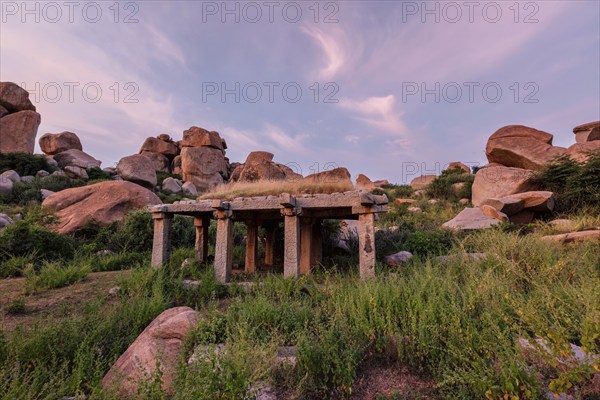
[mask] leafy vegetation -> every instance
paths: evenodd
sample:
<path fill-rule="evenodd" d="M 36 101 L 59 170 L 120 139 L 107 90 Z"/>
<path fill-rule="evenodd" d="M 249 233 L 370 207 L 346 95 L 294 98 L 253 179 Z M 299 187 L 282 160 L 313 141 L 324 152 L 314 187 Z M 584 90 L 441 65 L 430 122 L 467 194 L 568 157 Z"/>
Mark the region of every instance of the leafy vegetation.
<path fill-rule="evenodd" d="M 20 176 L 35 175 L 40 170 L 45 170 L 48 172 L 53 172 L 54 168 L 49 165 L 46 158 L 43 156 L 37 155 L 33 155 L 26 153 L 0 153 L 0 173 L 10 170 L 15 170 Z"/>
<path fill-rule="evenodd" d="M 562 157 L 558 159 L 553 163 L 549 165 L 537 175 L 536 179 L 539 185 L 545 190 L 551 191 L 555 193 L 556 201 L 555 212 L 560 213 L 572 213 L 583 208 L 600 209 L 600 152 L 591 155 L 585 164 L 580 163 L 568 157 Z"/>

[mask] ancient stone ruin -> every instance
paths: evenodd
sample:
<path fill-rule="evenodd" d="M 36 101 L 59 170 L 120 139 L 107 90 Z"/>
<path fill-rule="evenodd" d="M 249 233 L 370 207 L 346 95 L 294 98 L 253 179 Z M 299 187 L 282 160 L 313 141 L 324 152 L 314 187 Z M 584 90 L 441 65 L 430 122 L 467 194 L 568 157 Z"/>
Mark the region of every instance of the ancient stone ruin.
<path fill-rule="evenodd" d="M 321 222 L 326 219 L 358 220 L 359 258 L 359 269 L 361 280 L 375 275 L 375 239 L 374 222 L 377 214 L 387 212 L 387 197 L 356 191 L 340 193 L 293 196 L 286 193 L 276 196 L 237 198 L 230 201 L 218 200 L 203 200 L 153 206 L 149 208 L 154 220 L 154 232 L 152 262 L 153 267 L 159 267 L 167 263 L 170 257 L 170 238 L 171 222 L 175 214 L 194 216 L 196 231 L 196 260 L 207 261 L 208 239 L 208 229 L 211 219 L 217 219 L 217 232 L 214 265 L 216 279 L 224 284 L 230 281 L 232 267 L 233 245 L 233 221 L 245 222 L 247 229 L 245 265 L 246 272 L 255 272 L 257 264 L 257 252 L 258 226 L 267 228 L 264 265 L 272 266 L 274 259 L 275 229 L 282 220 L 284 224 L 284 277 L 297 277 L 301 274 L 310 273 L 311 268 L 321 261 L 322 249 Z"/>

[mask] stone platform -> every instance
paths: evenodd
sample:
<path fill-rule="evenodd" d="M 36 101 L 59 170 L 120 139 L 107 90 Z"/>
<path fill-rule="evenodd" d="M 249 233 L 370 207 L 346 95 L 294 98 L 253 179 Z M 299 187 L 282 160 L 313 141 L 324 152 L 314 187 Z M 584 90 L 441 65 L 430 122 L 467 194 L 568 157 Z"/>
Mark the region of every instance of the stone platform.
<path fill-rule="evenodd" d="M 247 197 L 230 200 L 205 200 L 187 201 L 148 207 L 154 219 L 154 232 L 152 262 L 153 267 L 160 267 L 170 260 L 170 238 L 171 222 L 175 214 L 193 216 L 196 229 L 196 261 L 206 261 L 208 248 L 208 229 L 211 219 L 217 219 L 217 233 L 214 264 L 216 279 L 223 283 L 229 282 L 231 275 L 233 248 L 233 221 L 245 222 L 247 228 L 245 267 L 246 272 L 255 272 L 257 262 L 258 226 L 266 228 L 265 265 L 273 266 L 275 245 L 275 231 L 281 221 L 284 221 L 284 277 L 297 277 L 301 274 L 309 273 L 311 268 L 320 262 L 322 257 L 322 247 L 321 226 L 323 219 L 353 219 L 358 221 L 360 277 L 364 279 L 375 275 L 375 241 L 374 222 L 376 214 L 387 212 L 388 198 L 384 195 L 380 196 L 364 192 L 353 191 L 341 193 L 304 195 L 295 196 L 285 193 L 278 196 Z"/>

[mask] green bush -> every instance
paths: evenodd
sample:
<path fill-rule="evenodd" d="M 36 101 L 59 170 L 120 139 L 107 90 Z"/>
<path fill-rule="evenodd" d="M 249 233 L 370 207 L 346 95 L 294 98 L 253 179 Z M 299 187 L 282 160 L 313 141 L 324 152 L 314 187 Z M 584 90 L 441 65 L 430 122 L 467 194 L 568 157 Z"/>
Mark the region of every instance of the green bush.
<path fill-rule="evenodd" d="M 35 175 L 40 170 L 45 170 L 48 172 L 53 172 L 54 168 L 49 165 L 46 158 L 43 156 L 33 155 L 26 153 L 0 153 L 0 173 L 10 170 L 14 170 L 21 176 Z"/>
<path fill-rule="evenodd" d="M 412 254 L 425 257 L 428 256 L 433 256 L 446 254 L 453 244 L 453 235 L 449 232 L 425 231 L 417 231 L 411 234 L 410 234 L 402 246 L 404 250 L 410 251 Z"/>
<path fill-rule="evenodd" d="M 72 263 L 62 266 L 55 262 L 45 262 L 37 272 L 31 265 L 22 272 L 26 280 L 26 288 L 29 293 L 34 293 L 43 289 L 53 289 L 68 286 L 84 279 L 91 270 L 90 266 L 86 264 L 79 265 Z"/>
<path fill-rule="evenodd" d="M 102 170 L 101 168 L 97 167 L 93 167 L 88 169 L 87 168 L 87 172 L 89 180 L 94 182 L 97 183 L 101 181 L 112 180 L 112 175 L 109 173 Z"/>
<path fill-rule="evenodd" d="M 586 163 L 580 163 L 568 157 L 561 157 L 549 165 L 538 174 L 535 179 L 537 183 L 542 189 L 554 192 L 556 200 L 555 207 L 555 213 L 571 213 L 575 212 L 579 209 L 586 207 L 600 212 L 600 151 L 590 155 Z"/>
<path fill-rule="evenodd" d="M 434 180 L 430 183 L 426 189 L 427 194 L 432 197 L 447 199 L 454 199 L 466 197 L 471 198 L 471 188 L 474 179 L 473 175 L 467 173 L 459 167 L 449 170 L 445 170 Z M 457 191 L 451 186 L 457 183 L 464 183 L 464 187 Z"/>
<path fill-rule="evenodd" d="M 31 183 L 23 182 L 14 183 L 12 194 L 8 198 L 8 202 L 11 203 L 23 205 L 30 202 L 42 202 L 41 190 L 44 189 L 56 192 L 69 188 L 83 186 L 85 181 L 77 179 L 72 179 L 62 176 L 49 176 L 41 178 L 36 177 Z"/>
<path fill-rule="evenodd" d="M 26 219 L 18 221 L 11 225 L 5 227 L 0 237 L 0 260 L 4 262 L 13 257 L 27 257 L 33 255 L 36 260 L 45 260 L 49 261 L 63 259 L 69 259 L 73 257 L 74 251 L 74 243 L 72 239 L 66 236 L 60 235 Z"/>

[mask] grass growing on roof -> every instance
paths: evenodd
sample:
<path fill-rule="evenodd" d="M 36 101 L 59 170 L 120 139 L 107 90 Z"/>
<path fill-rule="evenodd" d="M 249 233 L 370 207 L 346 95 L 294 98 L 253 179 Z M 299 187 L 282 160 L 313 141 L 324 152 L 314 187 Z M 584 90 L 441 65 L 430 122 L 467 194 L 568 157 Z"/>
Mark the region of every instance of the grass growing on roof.
<path fill-rule="evenodd" d="M 310 182 L 299 180 L 287 180 L 275 181 L 267 180 L 255 182 L 239 182 L 220 185 L 200 197 L 200 199 L 219 199 L 230 200 L 239 197 L 248 197 L 274 195 L 278 195 L 284 193 L 289 193 L 294 195 L 307 194 L 315 194 L 319 193 L 328 194 L 355 190 L 351 182 L 334 180 L 330 182 Z"/>

